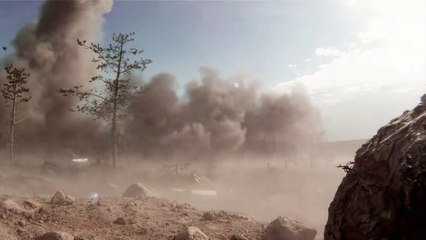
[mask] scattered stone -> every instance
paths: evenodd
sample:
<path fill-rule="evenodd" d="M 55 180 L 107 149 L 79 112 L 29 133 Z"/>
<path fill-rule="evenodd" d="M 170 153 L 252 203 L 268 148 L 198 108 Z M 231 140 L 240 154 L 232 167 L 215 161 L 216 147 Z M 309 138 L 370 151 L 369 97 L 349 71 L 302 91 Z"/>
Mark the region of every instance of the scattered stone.
<path fill-rule="evenodd" d="M 297 221 L 282 217 L 278 217 L 278 218 L 271 222 L 265 230 L 262 235 L 261 239 L 264 240 L 313 240 L 317 234 L 317 230 L 313 228 L 308 227 Z"/>
<path fill-rule="evenodd" d="M 193 226 L 188 226 L 190 227 L 186 227 L 186 229 L 179 233 L 175 236 L 174 235 L 173 240 L 209 240 L 209 238 L 200 230 L 197 227 Z"/>
<path fill-rule="evenodd" d="M 25 210 L 17 203 L 12 199 L 6 199 L 0 204 L 0 208 L 3 210 L 10 212 L 20 212 Z"/>
<path fill-rule="evenodd" d="M 139 235 L 143 235 L 147 234 L 147 229 L 142 227 L 140 228 L 139 229 L 136 233 Z"/>
<path fill-rule="evenodd" d="M 18 225 L 22 227 L 24 227 L 26 225 L 26 221 L 24 220 L 20 220 L 19 222 L 18 220 Z"/>
<path fill-rule="evenodd" d="M 36 240 L 74 240 L 74 237 L 70 234 L 65 232 L 55 231 L 54 232 L 50 232 L 46 233 L 41 236 L 37 237 Z"/>
<path fill-rule="evenodd" d="M 125 197 L 153 197 L 157 196 L 157 195 L 154 190 L 149 187 L 144 185 L 141 183 L 137 183 L 130 185 L 125 191 L 122 196 Z"/>
<path fill-rule="evenodd" d="M 71 196 L 66 194 L 62 191 L 58 190 L 60 191 L 56 191 L 56 192 L 51 199 L 51 201 L 49 201 L 53 204 L 62 205 L 72 205 L 75 200 L 75 198 Z"/>
<path fill-rule="evenodd" d="M 19 236 L 23 239 L 28 239 L 32 238 L 32 237 L 31 233 L 23 228 L 18 228 L 17 231 L 16 231 Z"/>
<path fill-rule="evenodd" d="M 43 205 L 38 202 L 32 199 L 28 199 L 24 201 L 23 204 L 25 208 L 30 209 L 37 210 L 41 209 L 42 206 Z"/>
<path fill-rule="evenodd" d="M 30 216 L 34 214 L 34 210 L 28 210 L 23 207 L 14 200 L 12 199 L 5 199 L 0 205 L 0 210 L 2 210 L 4 212 L 10 212 L 20 214 L 22 214 L 29 217 Z"/>
<path fill-rule="evenodd" d="M 235 234 L 229 237 L 231 238 L 228 239 L 233 240 L 246 240 L 248 239 L 243 236 L 238 234 Z"/>
<path fill-rule="evenodd" d="M 214 220 L 215 218 L 214 214 L 211 212 L 205 212 L 202 217 L 203 220 L 210 221 Z"/>
<path fill-rule="evenodd" d="M 244 220 L 249 220 L 249 218 L 243 215 L 237 214 L 231 214 L 230 217 L 235 219 Z"/>
<path fill-rule="evenodd" d="M 112 222 L 115 224 L 121 225 L 125 225 L 129 222 L 123 217 L 118 217 L 117 219 Z"/>

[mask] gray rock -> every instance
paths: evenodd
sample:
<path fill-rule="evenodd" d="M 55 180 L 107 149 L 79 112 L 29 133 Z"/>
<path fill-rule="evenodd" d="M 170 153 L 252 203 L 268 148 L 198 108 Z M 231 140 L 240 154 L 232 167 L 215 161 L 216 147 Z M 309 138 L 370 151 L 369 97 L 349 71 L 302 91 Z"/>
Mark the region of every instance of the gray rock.
<path fill-rule="evenodd" d="M 125 225 L 129 222 L 123 217 L 119 217 L 112 223 L 116 224 L 121 225 Z"/>
<path fill-rule="evenodd" d="M 50 232 L 46 233 L 41 236 L 37 237 L 36 240 L 74 240 L 74 236 L 73 236 L 70 234 L 65 232 L 55 231 L 54 232 Z"/>
<path fill-rule="evenodd" d="M 186 227 L 186 229 L 181 232 L 175 236 L 174 236 L 173 240 L 209 240 L 209 239 L 201 230 L 196 227 L 192 226 L 188 226 L 190 227 Z"/>
<path fill-rule="evenodd" d="M 27 210 L 25 209 L 19 204 L 14 200 L 12 199 L 5 199 L 0 205 L 0 209 L 7 211 L 19 213 L 26 212 Z"/>
<path fill-rule="evenodd" d="M 10 212 L 18 214 L 21 214 L 27 217 L 32 217 L 35 213 L 35 212 L 39 210 L 40 209 L 27 209 L 19 203 L 14 200 L 9 198 L 10 199 L 5 199 L 4 201 L 0 203 L 0 210 L 2 210 L 2 212 Z M 0 217 L 3 218 L 3 216 Z"/>
<path fill-rule="evenodd" d="M 157 196 L 157 195 L 154 190 L 149 187 L 144 185 L 141 183 L 137 183 L 130 185 L 125 191 L 122 196 L 125 197 L 153 197 Z"/>
<path fill-rule="evenodd" d="M 56 191 L 56 192 L 51 199 L 50 203 L 58 205 L 72 205 L 75 200 L 75 198 L 71 196 L 66 194 L 62 191 L 58 190 L 60 191 Z"/>
<path fill-rule="evenodd" d="M 278 218 L 271 222 L 267 227 L 263 233 L 261 239 L 264 240 L 313 240 L 317 234 L 317 230 L 313 228 L 307 226 L 298 221 L 287 218 L 282 217 L 278 217 Z"/>
<path fill-rule="evenodd" d="M 203 220 L 210 221 L 214 220 L 215 218 L 214 214 L 211 212 L 205 212 L 202 217 Z"/>
<path fill-rule="evenodd" d="M 329 208 L 328 220 L 325 228 L 324 239 L 329 240 L 349 239 L 353 240 L 374 239 L 402 239 L 407 240 L 426 239 L 426 113 L 426 95 L 424 95 L 421 103 L 411 111 L 407 111 L 379 130 L 376 135 L 360 148 L 356 153 L 354 164 L 342 181 Z"/>
<path fill-rule="evenodd" d="M 26 225 L 26 221 L 24 220 L 20 220 L 20 222 L 19 220 L 17 224 L 22 227 L 24 227 Z"/>
<path fill-rule="evenodd" d="M 31 199 L 28 199 L 23 202 L 23 206 L 28 209 L 36 210 L 36 211 L 40 209 L 41 209 L 42 206 L 43 205 L 35 200 Z"/>

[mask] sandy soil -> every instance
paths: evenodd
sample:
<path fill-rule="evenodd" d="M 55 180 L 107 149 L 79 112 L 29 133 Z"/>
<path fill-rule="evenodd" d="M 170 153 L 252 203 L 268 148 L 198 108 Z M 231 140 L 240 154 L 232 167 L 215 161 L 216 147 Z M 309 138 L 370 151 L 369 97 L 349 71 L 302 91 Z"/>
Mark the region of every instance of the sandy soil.
<path fill-rule="evenodd" d="M 93 204 L 87 199 L 77 199 L 72 205 L 66 206 L 51 205 L 47 199 L 39 198 L 29 198 L 40 203 L 42 208 L 33 212 L 31 208 L 24 204 L 25 198 L 2 196 L 0 198 L 1 202 L 8 201 L 13 201 L 26 210 L 6 210 L 4 206 L 0 208 L 0 239 L 32 239 L 50 231 L 63 231 L 71 234 L 78 240 L 117 239 L 171 239 L 186 226 L 196 226 L 212 239 L 227 239 L 235 233 L 250 239 L 258 239 L 267 224 L 236 214 L 222 211 L 213 212 L 214 220 L 206 220 L 202 217 L 205 212 L 196 209 L 187 204 L 181 204 L 164 199 L 148 197 L 140 198 L 131 198 L 113 197 L 101 198 L 98 204 Z"/>

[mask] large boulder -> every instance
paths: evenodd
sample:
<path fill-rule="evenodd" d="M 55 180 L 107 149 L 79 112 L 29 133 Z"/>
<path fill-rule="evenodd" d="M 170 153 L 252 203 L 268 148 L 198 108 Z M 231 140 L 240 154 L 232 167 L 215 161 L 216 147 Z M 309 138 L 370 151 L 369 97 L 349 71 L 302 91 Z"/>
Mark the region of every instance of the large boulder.
<path fill-rule="evenodd" d="M 50 232 L 46 233 L 41 236 L 37 237 L 36 240 L 74 240 L 74 236 L 73 236 L 70 234 L 65 232 L 55 231 L 54 232 Z"/>
<path fill-rule="evenodd" d="M 317 234 L 317 230 L 313 228 L 307 226 L 298 221 L 287 218 L 282 217 L 278 217 L 278 218 L 271 222 L 267 227 L 263 233 L 261 239 L 264 240 L 313 240 Z"/>
<path fill-rule="evenodd" d="M 174 236 L 173 240 L 209 240 L 209 239 L 201 230 L 196 227 L 192 226 L 188 226 L 190 227 L 187 227 L 181 232 L 175 236 Z"/>
<path fill-rule="evenodd" d="M 345 168 L 348 173 L 342 181 L 329 208 L 329 217 L 325 228 L 324 239 L 331 240 L 346 239 L 350 240 L 365 239 L 396 239 L 407 240 L 426 239 L 426 107 L 426 95 L 424 95 L 419 105 L 411 111 L 407 111 L 379 130 L 376 135 L 358 150 L 352 167 Z"/>
<path fill-rule="evenodd" d="M 141 183 L 136 183 L 131 185 L 125 190 L 125 191 L 122 196 L 125 197 L 154 197 L 157 195 L 154 190 L 149 187 L 144 185 Z"/>

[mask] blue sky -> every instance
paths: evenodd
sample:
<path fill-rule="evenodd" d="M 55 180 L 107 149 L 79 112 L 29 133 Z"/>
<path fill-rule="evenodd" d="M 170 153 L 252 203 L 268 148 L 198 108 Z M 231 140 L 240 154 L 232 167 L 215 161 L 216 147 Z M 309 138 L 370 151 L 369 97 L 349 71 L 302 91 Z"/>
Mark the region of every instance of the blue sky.
<path fill-rule="evenodd" d="M 267 91 L 276 92 L 288 91 L 295 85 L 304 85 L 315 105 L 320 109 L 329 140 L 371 137 L 379 127 L 400 114 L 403 110 L 412 108 L 426 88 L 426 5 L 421 1 L 313 1 L 258 1 L 254 2 L 226 1 L 209 2 L 159 1 L 115 1 L 111 12 L 105 15 L 104 32 L 106 38 L 114 32 L 136 32 L 137 46 L 145 50 L 145 55 L 154 61 L 144 73 L 147 78 L 161 72 L 169 72 L 176 76 L 180 87 L 199 77 L 198 70 L 202 65 L 217 68 L 225 77 L 241 74 L 247 74 L 257 79 Z M 29 22 L 36 20 L 41 1 L 0 1 L 0 42 L 6 44 L 12 40 L 17 30 Z"/>
<path fill-rule="evenodd" d="M 107 38 L 114 32 L 136 32 L 136 45 L 145 50 L 146 56 L 154 61 L 145 74 L 149 76 L 166 70 L 176 75 L 181 82 L 186 82 L 198 77 L 199 66 L 207 65 L 217 68 L 226 76 L 242 73 L 249 73 L 270 84 L 293 79 L 296 75 L 296 70 L 287 67 L 295 62 L 301 62 L 310 57 L 318 46 L 339 46 L 346 40 L 352 39 L 349 29 L 356 30 L 356 23 L 363 20 L 357 16 L 349 17 L 348 12 L 340 11 L 340 6 L 333 2 L 290 1 L 286 2 L 223 2 L 188 2 L 116 1 L 111 12 L 105 16 L 104 32 Z M 27 23 L 36 20 L 41 1 L 1 1 L 0 12 L 3 24 L 0 25 L 2 33 L 0 41 L 9 43 L 18 29 Z M 319 62 L 313 61 L 300 66 L 305 71 L 313 70 Z M 12 21 L 4 21 L 8 19 L 15 19 Z"/>
<path fill-rule="evenodd" d="M 336 4 L 330 3 L 296 2 L 147 2 L 115 2 L 112 12 L 107 16 L 106 25 L 106 35 L 119 31 L 137 31 L 139 43 L 146 51 L 147 56 L 151 57 L 154 62 L 146 74 L 169 71 L 176 75 L 180 81 L 184 82 L 198 77 L 198 68 L 202 65 L 212 66 L 218 69 L 226 76 L 241 73 L 249 73 L 271 84 L 295 78 L 295 69 L 289 69 L 288 65 L 301 61 L 310 56 L 317 46 L 332 46 L 339 45 L 343 39 L 351 38 L 346 28 L 355 26 L 348 18 L 342 17 L 343 13 L 338 11 Z M 315 67 L 315 63 L 310 63 L 303 67 L 310 68 Z M 126 23 L 124 30 L 122 22 Z"/>

